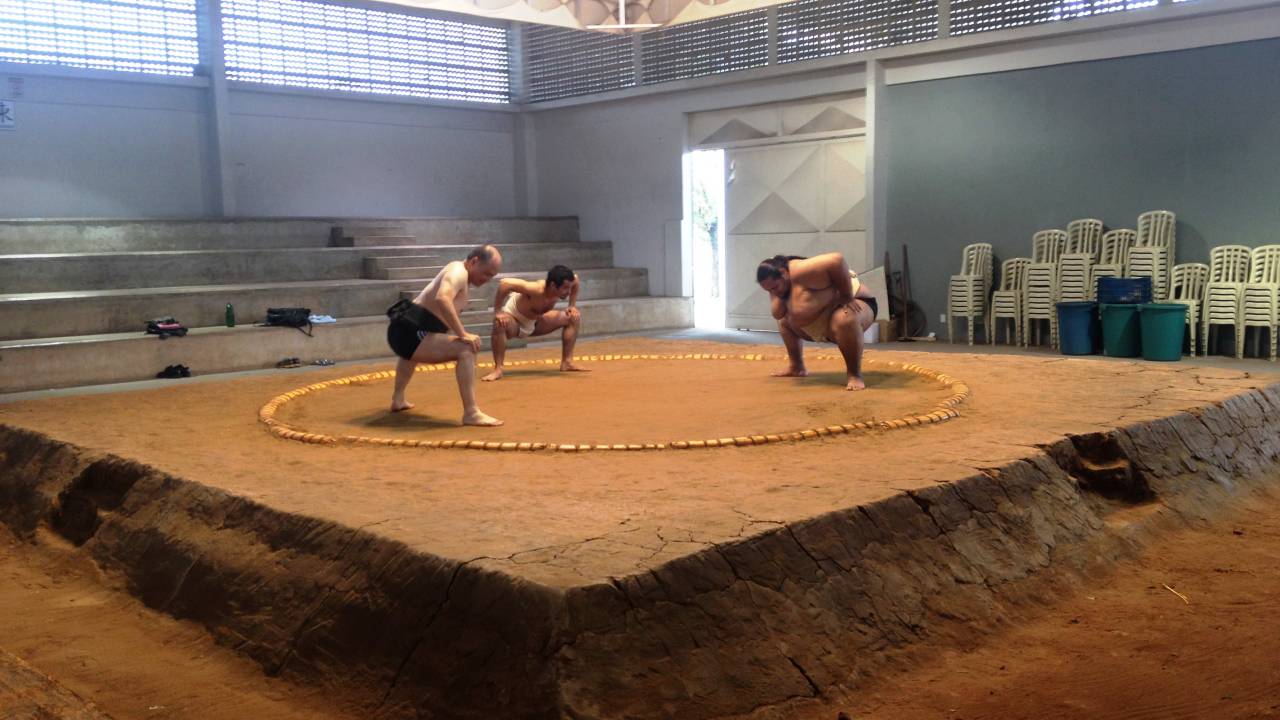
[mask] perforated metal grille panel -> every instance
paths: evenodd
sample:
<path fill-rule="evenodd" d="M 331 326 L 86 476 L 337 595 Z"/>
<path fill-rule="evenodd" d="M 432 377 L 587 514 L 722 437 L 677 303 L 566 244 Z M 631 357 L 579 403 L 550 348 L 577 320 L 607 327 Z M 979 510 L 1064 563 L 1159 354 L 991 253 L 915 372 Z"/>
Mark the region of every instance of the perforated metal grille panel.
<path fill-rule="evenodd" d="M 768 65 L 768 23 L 766 10 L 754 10 L 647 32 L 641 34 L 642 83 L 649 84 L 721 73 Z"/>
<path fill-rule="evenodd" d="M 508 38 L 506 28 L 299 0 L 223 0 L 223 36 L 228 79 L 288 86 L 495 103 L 509 102 Z"/>
<path fill-rule="evenodd" d="M 935 0 L 797 0 L 778 6 L 778 62 L 784 63 L 935 39 L 938 32 L 938 9 Z"/>
<path fill-rule="evenodd" d="M 535 102 L 614 90 L 635 85 L 633 39 L 625 36 L 536 25 L 525 25 L 522 34 L 527 89 L 529 102 Z"/>
<path fill-rule="evenodd" d="M 951 0 L 951 34 L 957 35 L 1012 28 L 1154 6 L 1158 0 L 1084 0 L 1076 2 L 1064 2 L 1060 0 Z"/>
<path fill-rule="evenodd" d="M 133 72 L 191 76 L 200 62 L 197 35 L 197 8 L 195 0 L 137 0 L 131 3 L 108 0 L 0 0 L 0 60 L 14 62 Z"/>

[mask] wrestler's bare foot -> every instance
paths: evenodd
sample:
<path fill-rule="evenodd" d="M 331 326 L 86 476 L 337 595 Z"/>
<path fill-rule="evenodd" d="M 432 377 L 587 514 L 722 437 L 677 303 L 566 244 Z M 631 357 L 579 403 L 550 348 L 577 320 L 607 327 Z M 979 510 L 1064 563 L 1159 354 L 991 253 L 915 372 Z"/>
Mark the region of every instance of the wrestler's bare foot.
<path fill-rule="evenodd" d="M 404 401 L 400 401 L 398 402 L 393 400 L 390 410 L 392 413 L 404 411 L 413 408 L 414 404 Z"/>
<path fill-rule="evenodd" d="M 504 422 L 477 410 L 476 412 L 464 414 L 462 421 L 464 425 L 479 426 L 502 426 Z"/>
<path fill-rule="evenodd" d="M 791 367 L 786 370 L 773 372 L 770 376 L 777 377 L 805 377 L 808 375 L 807 370 L 803 367 Z"/>
<path fill-rule="evenodd" d="M 504 371 L 500 368 L 495 368 L 495 369 L 481 378 L 482 381 L 486 382 L 490 382 L 498 380 L 504 376 Z"/>
<path fill-rule="evenodd" d="M 562 361 L 560 365 L 560 372 L 590 372 L 589 369 L 577 366 L 571 362 Z"/>
<path fill-rule="evenodd" d="M 863 390 L 867 387 L 861 377 L 855 376 L 849 376 L 848 381 L 845 389 L 851 391 Z"/>

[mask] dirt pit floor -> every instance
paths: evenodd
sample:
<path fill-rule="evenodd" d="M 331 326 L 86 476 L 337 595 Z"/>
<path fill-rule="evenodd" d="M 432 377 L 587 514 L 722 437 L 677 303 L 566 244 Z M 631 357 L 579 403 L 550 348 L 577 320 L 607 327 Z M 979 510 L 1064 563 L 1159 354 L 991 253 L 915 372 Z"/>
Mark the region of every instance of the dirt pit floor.
<path fill-rule="evenodd" d="M 110 452 L 287 512 L 360 527 L 420 551 L 512 574 L 553 587 L 570 587 L 644 571 L 690 553 L 828 512 L 963 478 L 1026 456 L 1068 434 L 1105 431 L 1209 404 L 1280 378 L 1230 370 L 1155 363 L 882 351 L 866 355 L 873 362 L 913 363 L 947 373 L 973 389 L 958 418 L 939 424 L 752 447 L 653 452 L 511 453 L 356 445 L 318 446 L 276 438 L 257 420 L 260 406 L 282 393 L 314 383 L 392 367 L 386 363 L 276 373 L 213 383 L 174 382 L 170 387 L 139 392 L 63 397 L 0 405 L 0 422 L 34 430 L 88 449 Z M 865 392 L 847 392 L 838 361 L 813 362 L 809 379 L 771 378 L 768 373 L 786 366 L 782 348 L 628 339 L 581 343 L 580 354 L 767 353 L 773 361 L 584 362 L 592 373 L 569 374 L 517 367 L 499 384 L 479 384 L 481 408 L 510 422 L 498 429 L 450 427 L 462 412 L 449 372 L 417 373 L 407 397 L 418 406 L 404 414 L 389 414 L 390 379 L 347 390 L 324 390 L 281 407 L 320 429 L 491 440 L 648 442 L 675 439 L 681 432 L 711 438 L 787 429 L 928 410 L 949 393 L 937 383 L 874 365 Z M 512 361 L 557 357 L 558 347 L 510 352 Z"/>
<path fill-rule="evenodd" d="M 109 452 L 286 512 L 328 520 L 402 543 L 409 548 L 555 588 L 574 588 L 656 570 L 675 560 L 827 514 L 978 475 L 1037 453 L 1068 435 L 1102 432 L 1213 405 L 1244 391 L 1272 385 L 1277 376 L 1181 365 L 1039 357 L 868 352 L 879 364 L 864 393 L 845 393 L 838 360 L 813 361 L 811 379 L 769 378 L 783 364 L 781 350 L 633 339 L 583 344 L 582 353 L 772 353 L 773 361 L 599 362 L 578 376 L 518 367 L 498 385 L 479 385 L 482 407 L 511 423 L 498 430 L 450 426 L 461 410 L 448 372 L 419 374 L 410 389 L 412 413 L 387 414 L 390 379 L 311 394 L 281 408 L 281 418 L 316 432 L 543 442 L 652 442 L 773 432 L 927 411 L 951 393 L 935 381 L 884 369 L 889 362 L 914 363 L 952 375 L 973 389 L 958 418 L 938 424 L 749 447 L 654 452 L 512 453 L 341 444 L 320 446 L 276 439 L 256 418 L 263 402 L 301 386 L 389 367 L 385 364 L 291 371 L 208 383 L 178 381 L 157 390 L 55 398 L 0 405 L 0 422 L 38 431 L 89 450 Z M 1268 495 L 1222 522 L 1171 533 L 1141 556 L 1018 615 L 1020 622 L 979 638 L 888 652 L 884 671 L 805 705 L 763 709 L 749 720 L 829 720 L 842 710 L 854 718 L 1274 717 L 1280 702 L 1274 658 L 1280 656 L 1280 634 L 1272 620 L 1280 606 L 1280 502 Z M 117 718 L 362 717 L 338 699 L 266 677 L 247 659 L 209 640 L 205 629 L 149 611 L 56 536 L 28 546 L 4 536 L 0 555 L 0 648 Z M 22 717 L 5 702 L 42 683 L 0 655 L 0 717 Z M 554 349 L 512 352 L 511 359 L 553 358 Z"/>
<path fill-rule="evenodd" d="M 971 646 L 933 646 L 845 694 L 758 718 L 762 720 L 835 720 L 839 711 L 856 720 L 1122 720 L 1135 718 L 1239 720 L 1280 717 L 1280 623 L 1280 499 L 1272 495 L 1233 511 L 1229 520 L 1171 533 L 1142 557 L 1117 565 L 1112 573 L 1032 612 L 1026 622 Z M 114 590 L 90 563 L 19 542 L 0 527 L 0 716 L 10 720 L 295 720 L 355 720 L 363 715 L 321 692 L 263 676 L 258 665 L 211 640 L 204 628 L 150 610 L 127 594 Z M 1188 597 L 1185 603 L 1164 585 Z"/>
<path fill-rule="evenodd" d="M 842 359 L 825 353 L 809 360 L 809 377 L 788 380 L 769 377 L 780 365 L 771 353 L 768 360 L 718 359 L 655 359 L 609 360 L 592 364 L 593 372 L 561 373 L 553 364 L 510 368 L 501 382 L 481 384 L 478 391 L 483 411 L 507 423 L 497 428 L 459 428 L 460 408 L 453 369 L 416 373 L 408 396 L 417 404 L 410 412 L 388 413 L 390 380 L 380 379 L 333 386 L 285 404 L 276 417 L 292 427 L 338 437 L 351 435 L 427 441 L 452 439 L 581 445 L 654 444 L 685 440 L 782 433 L 838 424 L 881 421 L 930 411 L 951 393 L 936 381 L 897 368 L 872 364 L 864 375 L 877 392 L 841 392 L 847 378 Z"/>
<path fill-rule="evenodd" d="M 1274 618 L 1280 610 L 1280 497 L 1269 495 L 1232 509 L 1229 518 L 1168 534 L 1140 558 L 1117 565 L 1111 574 L 1060 598 L 1059 602 L 1037 610 L 1028 621 L 968 647 L 933 647 L 857 689 L 856 698 L 816 703 L 778 716 L 779 720 L 833 720 L 841 710 L 855 720 L 878 720 L 1193 719 L 1236 720 L 1280 717 L 1280 625 Z"/>

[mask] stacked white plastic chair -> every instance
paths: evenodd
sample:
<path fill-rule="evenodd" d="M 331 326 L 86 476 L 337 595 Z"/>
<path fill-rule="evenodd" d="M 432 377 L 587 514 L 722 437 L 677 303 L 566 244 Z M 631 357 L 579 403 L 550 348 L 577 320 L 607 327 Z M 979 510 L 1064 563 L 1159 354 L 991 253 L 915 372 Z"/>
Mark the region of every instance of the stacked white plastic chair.
<path fill-rule="evenodd" d="M 968 344 L 974 345 L 974 319 L 981 319 L 988 333 L 991 331 L 987 309 L 987 300 L 992 280 L 992 246 L 987 243 L 977 243 L 966 246 L 963 251 L 962 266 L 959 274 L 951 276 L 949 285 L 947 309 L 948 341 L 953 342 L 953 323 L 957 316 L 968 319 Z"/>
<path fill-rule="evenodd" d="M 1092 275 L 1092 269 L 1099 256 L 1103 226 L 1102 220 L 1093 219 L 1080 219 L 1072 222 L 1068 225 L 1066 247 L 1058 262 L 1058 301 L 1062 302 L 1090 300 L 1093 294 L 1090 290 Z"/>
<path fill-rule="evenodd" d="M 1255 248 L 1251 253 L 1249 282 L 1245 285 L 1242 293 L 1240 314 L 1242 325 L 1239 331 L 1237 346 L 1237 358 L 1242 355 L 1244 334 L 1251 328 L 1267 328 L 1270 342 L 1269 359 L 1274 362 L 1277 356 L 1277 332 L 1280 328 L 1280 245 L 1266 245 Z"/>
<path fill-rule="evenodd" d="M 1155 246 L 1168 248 L 1171 268 L 1176 248 L 1176 214 L 1166 210 L 1155 210 L 1140 214 L 1138 218 L 1137 237 L 1136 245 L 1148 247 Z"/>
<path fill-rule="evenodd" d="M 1066 231 L 1055 229 L 1037 231 L 1033 236 L 1033 248 L 1032 259 L 1033 263 L 1056 263 L 1059 256 L 1066 251 L 1068 237 Z"/>
<path fill-rule="evenodd" d="M 1092 264 L 1089 260 L 1087 255 L 1076 253 L 1066 253 L 1060 257 L 1058 265 L 1058 302 L 1086 301 L 1090 299 L 1089 286 Z"/>
<path fill-rule="evenodd" d="M 1209 265 L 1201 263 L 1186 263 L 1175 265 L 1171 274 L 1169 303 L 1184 305 L 1187 309 L 1186 320 L 1189 351 L 1192 357 L 1196 356 L 1197 344 L 1197 326 L 1199 325 L 1201 308 L 1204 300 L 1204 292 L 1210 269 Z"/>
<path fill-rule="evenodd" d="M 1249 278 L 1251 249 L 1240 245 L 1229 245 L 1212 248 L 1209 278 L 1205 287 L 1204 300 L 1201 317 L 1201 338 L 1205 345 L 1206 356 L 1212 346 L 1210 330 L 1218 325 L 1230 325 L 1235 329 L 1237 358 L 1243 356 L 1243 328 L 1240 315 L 1244 287 Z"/>
<path fill-rule="evenodd" d="M 1009 345 L 1024 345 L 1023 334 L 1022 309 L 1026 270 L 1031 263 L 1031 258 L 1021 257 L 1008 259 L 1002 264 L 1000 286 L 992 295 L 990 322 L 987 335 L 989 344 L 995 343 L 999 320 L 1004 319 L 1012 322 L 1012 335 Z M 1011 337 L 1007 332 L 1006 337 Z"/>
<path fill-rule="evenodd" d="M 1152 277 L 1152 300 L 1161 301 L 1168 297 L 1169 277 L 1176 255 L 1176 241 L 1175 234 L 1176 220 L 1174 212 L 1160 210 L 1143 213 L 1139 216 L 1135 247 L 1130 250 L 1128 260 L 1127 277 Z"/>
<path fill-rule="evenodd" d="M 1097 280 L 1101 277 L 1125 277 L 1127 271 L 1128 255 L 1136 241 L 1136 231 L 1129 229 L 1118 229 L 1106 232 L 1102 237 L 1098 263 L 1091 268 L 1089 285 L 1090 289 L 1090 299 L 1096 299 L 1097 287 Z"/>
<path fill-rule="evenodd" d="M 1027 267 L 1022 312 L 1023 331 L 1022 335 L 1024 346 L 1032 339 L 1039 345 L 1040 331 L 1038 321 L 1045 320 L 1049 321 L 1051 346 L 1058 347 L 1056 304 L 1058 300 L 1058 260 L 1065 250 L 1068 234 L 1061 230 L 1043 230 L 1033 235 L 1033 252 L 1032 263 Z"/>
<path fill-rule="evenodd" d="M 1100 249 L 1104 226 L 1103 220 L 1090 218 L 1074 220 L 1067 225 L 1067 253 L 1090 253 L 1096 262 Z"/>
<path fill-rule="evenodd" d="M 1163 248 L 1155 247 L 1134 247 L 1130 254 L 1127 276 L 1135 278 L 1146 277 L 1151 277 L 1151 292 L 1153 301 L 1161 301 L 1167 296 L 1168 286 L 1168 275 L 1164 258 L 1168 254 Z"/>

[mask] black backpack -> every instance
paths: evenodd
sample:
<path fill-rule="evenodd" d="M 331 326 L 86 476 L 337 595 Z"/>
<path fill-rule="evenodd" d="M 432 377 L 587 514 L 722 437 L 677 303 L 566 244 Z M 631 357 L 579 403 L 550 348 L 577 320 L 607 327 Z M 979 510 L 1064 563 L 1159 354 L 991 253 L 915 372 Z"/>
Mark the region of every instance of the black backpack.
<path fill-rule="evenodd" d="M 296 328 L 308 336 L 312 336 L 312 324 L 309 319 L 312 311 L 308 308 L 301 308 L 288 307 L 284 308 L 268 308 L 262 326 L 276 326 Z"/>

